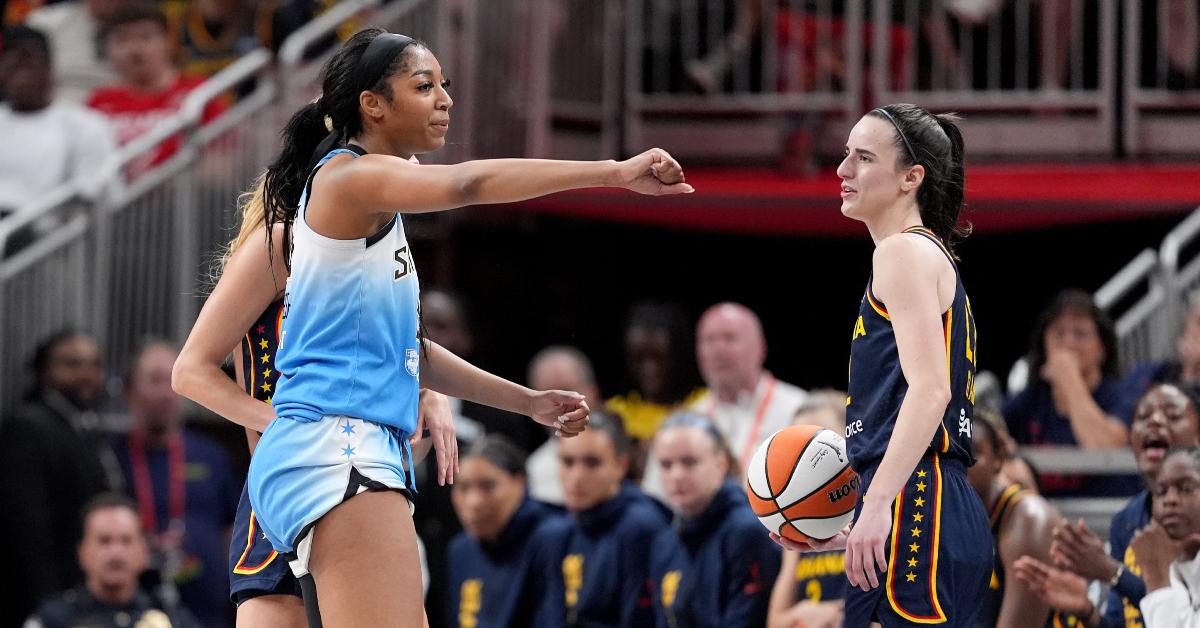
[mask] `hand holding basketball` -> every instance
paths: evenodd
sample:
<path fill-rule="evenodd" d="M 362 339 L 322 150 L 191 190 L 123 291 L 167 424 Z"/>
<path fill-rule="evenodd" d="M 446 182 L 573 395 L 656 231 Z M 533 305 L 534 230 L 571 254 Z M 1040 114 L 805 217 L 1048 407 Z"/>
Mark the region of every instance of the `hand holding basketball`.
<path fill-rule="evenodd" d="M 646 195 L 666 195 L 694 192 L 693 188 L 686 183 L 682 168 L 679 163 L 664 150 L 655 148 L 619 163 L 619 186 Z"/>

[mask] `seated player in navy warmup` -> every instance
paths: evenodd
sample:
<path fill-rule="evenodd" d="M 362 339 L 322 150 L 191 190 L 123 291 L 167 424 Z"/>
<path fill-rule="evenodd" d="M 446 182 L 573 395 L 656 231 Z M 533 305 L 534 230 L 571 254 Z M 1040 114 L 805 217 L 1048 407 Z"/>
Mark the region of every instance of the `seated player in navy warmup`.
<path fill-rule="evenodd" d="M 765 624 L 771 588 L 780 567 L 780 550 L 766 534 L 747 501 L 743 487 L 729 476 L 731 456 L 723 437 L 710 420 L 694 413 L 680 413 L 666 419 L 653 440 L 654 458 L 659 466 L 666 496 L 676 515 L 675 526 L 660 532 L 652 547 L 651 568 L 657 624 L 661 628 L 690 627 L 751 628 Z"/>
<path fill-rule="evenodd" d="M 483 628 L 533 625 L 535 614 L 548 589 L 553 572 L 547 570 L 541 552 L 546 546 L 542 531 L 551 521 L 562 517 L 562 511 L 527 496 L 524 454 L 503 435 L 487 435 L 475 442 L 460 461 L 460 471 L 451 493 L 454 509 L 464 529 L 450 541 L 448 551 L 447 618 L 456 618 L 453 625 Z"/>
<path fill-rule="evenodd" d="M 604 413 L 592 412 L 588 430 L 574 438 L 560 441 L 559 472 L 564 491 L 564 504 L 571 515 L 566 521 L 548 526 L 555 541 L 549 552 L 556 575 L 535 626 L 640 627 L 653 625 L 654 617 L 649 588 L 649 562 L 653 538 L 668 525 L 665 513 L 656 503 L 631 484 L 623 481 L 628 469 L 632 444 L 619 419 Z"/>

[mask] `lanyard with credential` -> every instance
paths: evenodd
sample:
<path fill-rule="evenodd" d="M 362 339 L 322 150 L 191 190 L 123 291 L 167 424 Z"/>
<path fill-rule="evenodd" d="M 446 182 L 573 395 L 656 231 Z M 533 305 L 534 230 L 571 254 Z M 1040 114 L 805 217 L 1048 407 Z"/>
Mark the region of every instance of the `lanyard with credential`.
<path fill-rule="evenodd" d="M 159 534 L 156 505 L 153 486 L 146 457 L 144 440 L 138 430 L 132 430 L 128 437 L 128 445 L 133 483 L 141 517 L 142 526 L 145 531 L 152 534 Z M 186 504 L 186 485 L 184 448 L 180 434 L 172 434 L 168 439 L 168 466 L 169 526 L 173 528 L 183 526 Z"/>

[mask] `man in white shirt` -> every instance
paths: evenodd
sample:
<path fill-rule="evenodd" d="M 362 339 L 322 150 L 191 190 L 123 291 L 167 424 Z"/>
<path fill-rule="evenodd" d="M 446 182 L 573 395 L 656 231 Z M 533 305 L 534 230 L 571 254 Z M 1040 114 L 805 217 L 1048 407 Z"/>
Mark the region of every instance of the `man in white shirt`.
<path fill-rule="evenodd" d="M 5 95 L 5 102 L 0 105 L 0 214 L 18 211 L 44 194 L 72 180 L 82 183 L 84 194 L 97 195 L 107 181 L 103 164 L 116 147 L 114 134 L 102 116 L 74 103 L 63 102 L 53 98 L 51 56 L 48 42 L 43 33 L 25 26 L 13 26 L 5 29 L 3 50 L 0 54 L 0 89 Z"/>
<path fill-rule="evenodd" d="M 767 352 L 767 346 L 761 322 L 752 310 L 738 303 L 724 302 L 711 306 L 701 317 L 697 325 L 697 364 L 709 392 L 689 409 L 708 416 L 725 437 L 736 463 L 736 474 L 741 477 L 757 446 L 776 431 L 790 425 L 795 414 L 806 399 L 806 391 L 780 380 L 764 369 Z M 662 489 L 656 465 L 648 462 L 643 488 L 649 494 L 662 497 Z"/>
<path fill-rule="evenodd" d="M 69 0 L 45 5 L 28 16 L 27 24 L 46 34 L 51 44 L 57 97 L 70 102 L 82 104 L 95 88 L 118 82 L 119 78 L 103 56 L 99 33 L 105 21 L 123 6 L 129 4 L 129 0 Z"/>
<path fill-rule="evenodd" d="M 1140 603 L 1145 628 L 1200 628 L 1200 447 L 1173 449 L 1164 462 L 1152 488 L 1154 520 L 1130 542 L 1130 547 L 1137 559 L 1147 592 Z"/>
<path fill-rule="evenodd" d="M 528 371 L 527 385 L 535 390 L 570 390 L 583 394 L 592 411 L 601 411 L 603 403 L 590 360 L 579 350 L 571 346 L 555 345 L 543 349 L 531 360 Z M 558 476 L 558 438 L 550 438 L 527 458 L 526 469 L 530 497 L 546 502 L 559 505 L 563 505 L 563 488 Z"/>

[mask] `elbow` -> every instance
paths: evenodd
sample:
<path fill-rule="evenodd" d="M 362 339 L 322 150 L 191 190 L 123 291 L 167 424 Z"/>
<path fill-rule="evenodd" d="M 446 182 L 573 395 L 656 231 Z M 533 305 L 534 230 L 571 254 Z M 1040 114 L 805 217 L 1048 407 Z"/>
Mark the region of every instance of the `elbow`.
<path fill-rule="evenodd" d="M 189 361 L 185 359 L 185 354 L 181 354 L 176 360 L 172 368 L 171 379 L 171 384 L 172 390 L 177 394 L 191 399 L 190 392 L 192 388 L 190 384 L 194 377 L 194 368 Z"/>
<path fill-rule="evenodd" d="M 919 399 L 925 400 L 931 407 L 937 411 L 939 416 L 943 413 L 951 401 L 952 397 L 948 383 L 944 382 L 938 383 L 930 383 L 920 384 L 911 388 L 911 391 L 917 393 Z"/>
<path fill-rule="evenodd" d="M 484 176 L 469 164 L 464 164 L 459 167 L 459 174 L 455 179 L 452 193 L 456 197 L 454 201 L 457 206 L 464 206 L 478 204 L 481 200 L 481 190 L 483 186 Z"/>

